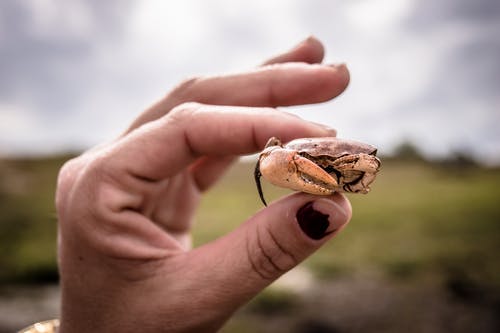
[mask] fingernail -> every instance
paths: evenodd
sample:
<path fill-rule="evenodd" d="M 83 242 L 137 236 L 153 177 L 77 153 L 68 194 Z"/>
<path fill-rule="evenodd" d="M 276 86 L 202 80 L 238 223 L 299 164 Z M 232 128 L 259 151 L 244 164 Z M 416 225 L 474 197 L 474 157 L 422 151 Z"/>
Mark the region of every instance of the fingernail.
<path fill-rule="evenodd" d="M 327 131 L 328 135 L 335 137 L 337 136 L 337 130 L 325 124 L 314 122 L 311 121 L 311 123 L 317 126 L 321 127 L 325 130 Z"/>
<path fill-rule="evenodd" d="M 298 210 L 296 216 L 298 223 L 303 232 L 312 239 L 319 240 L 334 232 L 347 221 L 346 215 L 342 208 L 334 202 L 326 199 L 308 202 Z"/>
<path fill-rule="evenodd" d="M 297 44 L 296 44 L 295 48 L 301 47 L 303 45 L 307 44 L 316 39 L 314 36 L 311 35 L 301 41 Z"/>
<path fill-rule="evenodd" d="M 341 63 L 328 64 L 328 66 L 336 69 L 345 68 L 347 68 L 347 66 L 345 62 L 339 62 Z"/>

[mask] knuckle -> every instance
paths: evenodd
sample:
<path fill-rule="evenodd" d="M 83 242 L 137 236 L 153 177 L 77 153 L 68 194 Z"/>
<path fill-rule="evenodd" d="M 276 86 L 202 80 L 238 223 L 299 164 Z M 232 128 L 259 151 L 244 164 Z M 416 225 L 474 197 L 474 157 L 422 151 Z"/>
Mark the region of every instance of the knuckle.
<path fill-rule="evenodd" d="M 272 262 L 274 267 L 276 267 L 283 273 L 291 269 L 296 266 L 299 262 L 296 257 L 291 250 L 286 248 L 285 244 L 276 237 L 273 233 L 272 229 L 266 227 L 262 234 L 263 244 L 268 244 L 266 250 L 271 262 Z"/>
<path fill-rule="evenodd" d="M 65 163 L 60 169 L 57 182 L 56 199 L 56 208 L 61 218 L 66 216 L 65 212 L 77 212 L 82 215 L 94 214 L 100 204 L 100 200 L 95 200 L 102 187 L 102 181 L 105 177 L 106 172 L 106 157 L 101 154 L 84 154 Z"/>
<path fill-rule="evenodd" d="M 202 104 L 195 102 L 186 102 L 177 106 L 170 112 L 168 116 L 170 120 L 179 121 L 190 119 L 194 116 L 194 114 L 200 110 Z"/>
<path fill-rule="evenodd" d="M 67 161 L 62 165 L 62 166 L 59 171 L 57 179 L 58 181 L 58 187 L 60 187 L 67 184 L 71 184 L 74 180 L 75 176 L 75 172 L 77 168 L 77 159 L 72 159 Z"/>
<path fill-rule="evenodd" d="M 267 100 L 267 104 L 273 106 L 278 106 L 281 104 L 278 92 L 276 91 L 276 87 L 275 83 L 271 81 L 265 87 L 265 99 Z"/>
<path fill-rule="evenodd" d="M 193 101 L 197 99 L 196 92 L 194 88 L 201 79 L 202 78 L 198 76 L 194 76 L 184 80 L 173 89 L 168 95 L 177 99 L 181 103 L 184 101 Z"/>
<path fill-rule="evenodd" d="M 274 280 L 298 264 L 298 261 L 294 255 L 282 245 L 269 228 L 259 228 L 258 226 L 254 237 L 248 238 L 247 247 L 248 258 L 253 271 L 264 280 Z"/>
<path fill-rule="evenodd" d="M 65 162 L 58 172 L 56 190 L 55 200 L 56 208 L 59 210 L 66 205 L 72 191 L 74 187 L 79 174 L 82 169 L 82 163 L 80 157 L 76 157 Z"/>

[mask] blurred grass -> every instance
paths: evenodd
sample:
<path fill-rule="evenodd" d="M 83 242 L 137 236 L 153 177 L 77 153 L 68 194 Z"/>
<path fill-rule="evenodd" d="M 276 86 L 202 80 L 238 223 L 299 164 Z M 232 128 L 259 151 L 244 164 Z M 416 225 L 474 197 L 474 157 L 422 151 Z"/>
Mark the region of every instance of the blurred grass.
<path fill-rule="evenodd" d="M 56 219 L 53 201 L 54 197 L 56 174 L 68 156 L 62 156 L 53 158 L 33 159 L 0 160 L 0 282 L 11 282 L 28 283 L 45 282 L 57 280 L 56 247 Z"/>
<path fill-rule="evenodd" d="M 471 166 L 441 165 L 418 161 L 384 160 L 382 169 L 369 195 L 349 195 L 353 208 L 353 217 L 351 223 L 336 239 L 325 246 L 304 263 L 322 278 L 332 278 L 339 274 L 349 274 L 360 271 L 377 269 L 394 278 L 406 278 L 425 272 L 444 274 L 451 272 L 459 272 L 488 285 L 500 287 L 500 267 L 498 257 L 500 249 L 500 170 Z M 204 198 L 197 220 L 195 239 L 198 244 L 205 242 L 229 231 L 262 207 L 251 177 L 253 165 L 240 163 L 233 168 L 220 184 Z M 287 192 L 264 183 L 264 189 L 268 202 Z"/>
<path fill-rule="evenodd" d="M 355 265 L 359 268 L 374 265 L 395 276 L 414 274 L 427 270 L 443 273 L 459 271 L 478 279 L 483 283 L 500 285 L 500 268 L 498 264 L 498 255 L 500 248 L 500 210 L 499 206 L 500 192 L 498 188 L 500 181 L 499 173 L 477 168 L 457 169 L 438 168 L 430 165 L 403 165 L 397 163 L 386 165 L 370 195 L 364 198 L 351 196 L 354 212 L 352 223 L 343 236 L 330 246 L 342 254 L 338 261 L 342 265 Z"/>
<path fill-rule="evenodd" d="M 350 195 L 354 213 L 351 223 L 340 235 L 305 262 L 319 278 L 328 279 L 365 270 L 379 270 L 391 278 L 408 279 L 429 272 L 440 274 L 456 273 L 465 275 L 474 282 L 500 288 L 500 267 L 498 257 L 500 250 L 500 170 L 469 166 L 465 167 L 440 165 L 417 161 L 383 160 L 382 170 L 369 195 Z M 56 223 L 53 201 L 57 171 L 67 156 L 57 158 L 6 160 L 0 160 L 0 283 L 53 281 L 57 279 L 56 254 Z M 237 163 L 221 182 L 204 197 L 197 215 L 194 236 L 196 246 L 209 241 L 231 231 L 257 210 L 262 208 L 253 180 L 253 163 Z M 269 202 L 288 192 L 264 183 L 265 196 Z"/>

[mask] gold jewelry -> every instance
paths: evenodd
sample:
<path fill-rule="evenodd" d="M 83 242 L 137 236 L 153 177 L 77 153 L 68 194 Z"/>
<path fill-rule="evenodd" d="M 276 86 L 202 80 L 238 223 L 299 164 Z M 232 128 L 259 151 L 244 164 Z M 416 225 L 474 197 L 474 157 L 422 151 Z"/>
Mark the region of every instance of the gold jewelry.
<path fill-rule="evenodd" d="M 52 319 L 54 320 L 50 320 L 36 323 L 17 332 L 20 333 L 56 333 L 59 326 L 59 320 L 57 319 Z"/>

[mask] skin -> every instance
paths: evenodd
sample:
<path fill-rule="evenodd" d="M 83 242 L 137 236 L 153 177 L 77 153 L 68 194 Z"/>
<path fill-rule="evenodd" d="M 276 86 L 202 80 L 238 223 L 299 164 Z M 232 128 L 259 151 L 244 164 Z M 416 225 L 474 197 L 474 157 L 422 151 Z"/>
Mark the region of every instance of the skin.
<path fill-rule="evenodd" d="M 217 330 L 235 311 L 277 278 L 310 255 L 338 233 L 351 217 L 350 203 L 340 194 L 319 198 L 301 192 L 276 201 L 241 224 L 235 220 L 235 230 L 210 243 L 192 249 L 190 234 L 194 214 L 201 197 L 224 173 L 237 156 L 260 151 L 269 137 L 276 135 L 287 141 L 300 137 L 333 136 L 335 131 L 319 124 L 314 124 L 279 110 L 274 107 L 322 102 L 334 98 L 346 88 L 349 78 L 346 66 L 321 65 L 324 50 L 316 38 L 309 38 L 293 49 L 274 57 L 255 70 L 226 76 L 195 78 L 183 82 L 157 103 L 142 113 L 121 136 L 111 142 L 101 145 L 66 163 L 59 174 L 56 198 L 59 232 L 58 242 L 62 300 L 60 332 L 212 332 Z M 297 223 L 296 212 L 308 202 L 313 202 L 313 209 L 329 216 L 329 235 L 319 240 L 313 240 L 304 233 Z"/>

